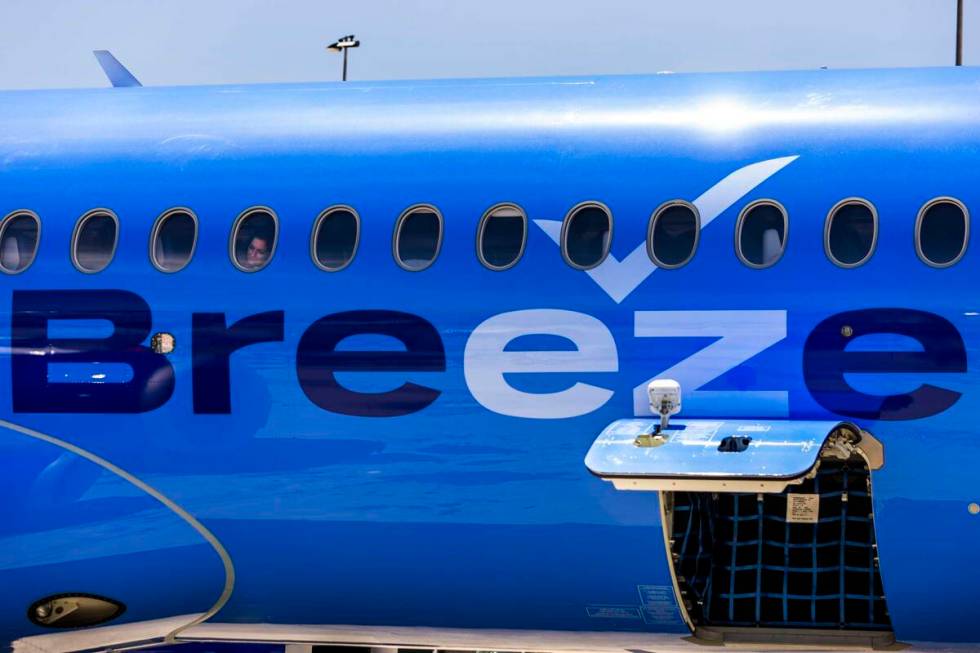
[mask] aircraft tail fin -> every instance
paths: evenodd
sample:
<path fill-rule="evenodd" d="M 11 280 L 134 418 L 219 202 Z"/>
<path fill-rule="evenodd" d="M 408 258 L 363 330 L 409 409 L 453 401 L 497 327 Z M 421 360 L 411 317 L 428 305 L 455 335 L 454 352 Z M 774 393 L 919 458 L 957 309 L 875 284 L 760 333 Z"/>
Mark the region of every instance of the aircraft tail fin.
<path fill-rule="evenodd" d="M 113 87 L 140 87 L 143 85 L 139 81 L 123 64 L 119 62 L 111 52 L 107 50 L 96 50 L 92 52 L 111 83 Z"/>

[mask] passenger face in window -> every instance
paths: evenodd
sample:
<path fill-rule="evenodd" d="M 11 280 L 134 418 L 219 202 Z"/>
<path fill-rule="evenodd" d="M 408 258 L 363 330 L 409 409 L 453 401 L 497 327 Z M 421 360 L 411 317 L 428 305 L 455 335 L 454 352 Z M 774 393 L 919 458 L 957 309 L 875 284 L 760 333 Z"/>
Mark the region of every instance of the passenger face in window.
<path fill-rule="evenodd" d="M 268 260 L 270 251 L 268 239 L 258 236 L 253 236 L 250 241 L 246 251 L 245 261 L 243 263 L 244 267 L 254 270 L 262 268 Z"/>
<path fill-rule="evenodd" d="M 253 272 L 263 269 L 271 261 L 276 245 L 277 231 L 276 218 L 270 213 L 263 210 L 250 209 L 247 213 L 239 217 L 235 224 L 233 262 L 240 269 L 247 272 Z"/>

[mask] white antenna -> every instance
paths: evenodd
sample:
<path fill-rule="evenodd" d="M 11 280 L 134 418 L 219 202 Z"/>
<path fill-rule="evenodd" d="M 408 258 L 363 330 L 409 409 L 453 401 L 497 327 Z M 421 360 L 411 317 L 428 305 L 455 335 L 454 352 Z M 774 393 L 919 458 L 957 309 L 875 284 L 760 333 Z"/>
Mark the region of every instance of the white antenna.
<path fill-rule="evenodd" d="M 659 415 L 661 420 L 656 432 L 658 434 L 669 426 L 669 418 L 681 411 L 681 386 L 677 381 L 670 379 L 656 379 L 650 382 L 647 389 L 650 401 L 650 407 L 652 412 Z"/>

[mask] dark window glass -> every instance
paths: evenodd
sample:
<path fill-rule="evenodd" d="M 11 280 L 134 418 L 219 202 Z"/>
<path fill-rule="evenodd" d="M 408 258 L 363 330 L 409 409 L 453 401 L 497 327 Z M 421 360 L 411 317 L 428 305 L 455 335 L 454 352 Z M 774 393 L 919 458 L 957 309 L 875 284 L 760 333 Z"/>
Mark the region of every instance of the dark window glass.
<path fill-rule="evenodd" d="M 602 263 L 610 249 L 612 228 L 611 217 L 603 207 L 595 205 L 587 205 L 574 210 L 566 219 L 563 228 L 562 249 L 566 259 L 572 266 L 582 269 L 591 269 Z"/>
<path fill-rule="evenodd" d="M 314 235 L 313 248 L 313 254 L 315 262 L 320 268 L 330 271 L 337 271 L 347 266 L 353 259 L 359 241 L 359 224 L 357 216 L 351 210 L 340 208 L 327 210 L 318 220 Z"/>
<path fill-rule="evenodd" d="M 40 224 L 38 219 L 31 213 L 16 213 L 7 217 L 0 225 L 0 267 L 4 272 L 13 274 L 24 270 L 31 265 L 35 256 L 39 240 Z"/>
<path fill-rule="evenodd" d="M 195 249 L 197 234 L 197 222 L 194 216 L 185 211 L 172 211 L 161 217 L 157 224 L 152 242 L 152 261 L 157 268 L 165 272 L 175 272 L 185 267 L 190 261 Z"/>
<path fill-rule="evenodd" d="M 834 209 L 829 217 L 826 238 L 827 255 L 836 263 L 843 266 L 851 267 L 861 264 L 871 256 L 876 240 L 877 220 L 872 208 L 862 202 L 852 201 L 841 205 Z"/>
<path fill-rule="evenodd" d="M 101 271 L 107 267 L 114 256 L 118 235 L 118 224 L 116 219 L 113 215 L 103 212 L 97 212 L 82 217 L 76 228 L 73 246 L 73 254 L 74 262 L 79 270 L 89 273 Z"/>
<path fill-rule="evenodd" d="M 442 223 L 441 216 L 430 208 L 418 208 L 409 211 L 400 218 L 396 232 L 395 243 L 396 260 L 400 266 L 407 270 L 418 271 L 425 269 L 433 263 L 438 255 L 441 243 L 442 231 Z"/>
<path fill-rule="evenodd" d="M 483 219 L 479 232 L 479 250 L 482 264 L 492 269 L 501 270 L 511 267 L 517 263 L 524 251 L 527 233 L 527 222 L 525 214 L 517 207 L 505 206 L 493 209 Z"/>
<path fill-rule="evenodd" d="M 665 268 L 676 268 L 684 265 L 693 257 L 699 240 L 699 221 L 694 209 L 686 204 L 670 204 L 660 209 L 654 214 L 650 228 L 648 245 L 650 257 L 657 266 Z"/>
<path fill-rule="evenodd" d="M 243 215 L 237 222 L 233 237 L 233 255 L 236 266 L 243 271 L 252 272 L 263 269 L 270 261 L 275 250 L 278 229 L 275 217 L 270 213 L 264 210 L 253 210 Z"/>
<path fill-rule="evenodd" d="M 926 206 L 919 218 L 916 237 L 919 254 L 925 262 L 938 266 L 950 266 L 959 259 L 966 247 L 968 228 L 967 216 L 962 206 L 950 201 L 937 201 Z"/>
<path fill-rule="evenodd" d="M 779 206 L 767 202 L 752 205 L 743 213 L 739 222 L 737 238 L 738 252 L 742 261 L 753 267 L 769 267 L 780 259 L 785 248 L 787 225 L 786 215 Z"/>

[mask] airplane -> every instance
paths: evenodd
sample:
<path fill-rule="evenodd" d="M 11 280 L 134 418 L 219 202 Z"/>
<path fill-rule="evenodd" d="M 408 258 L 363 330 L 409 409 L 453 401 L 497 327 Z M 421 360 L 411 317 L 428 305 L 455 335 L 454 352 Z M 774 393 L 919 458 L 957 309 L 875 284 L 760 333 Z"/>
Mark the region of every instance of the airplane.
<path fill-rule="evenodd" d="M 980 71 L 970 68 L 856 70 L 147 88 L 108 62 L 115 88 L 0 92 L 0 588 L 0 640 L 15 651 L 172 650 L 286 650 L 699 651 L 701 646 L 976 651 L 980 576 L 980 439 L 976 434 L 980 256 L 970 245 L 970 211 L 980 205 L 976 166 Z"/>

